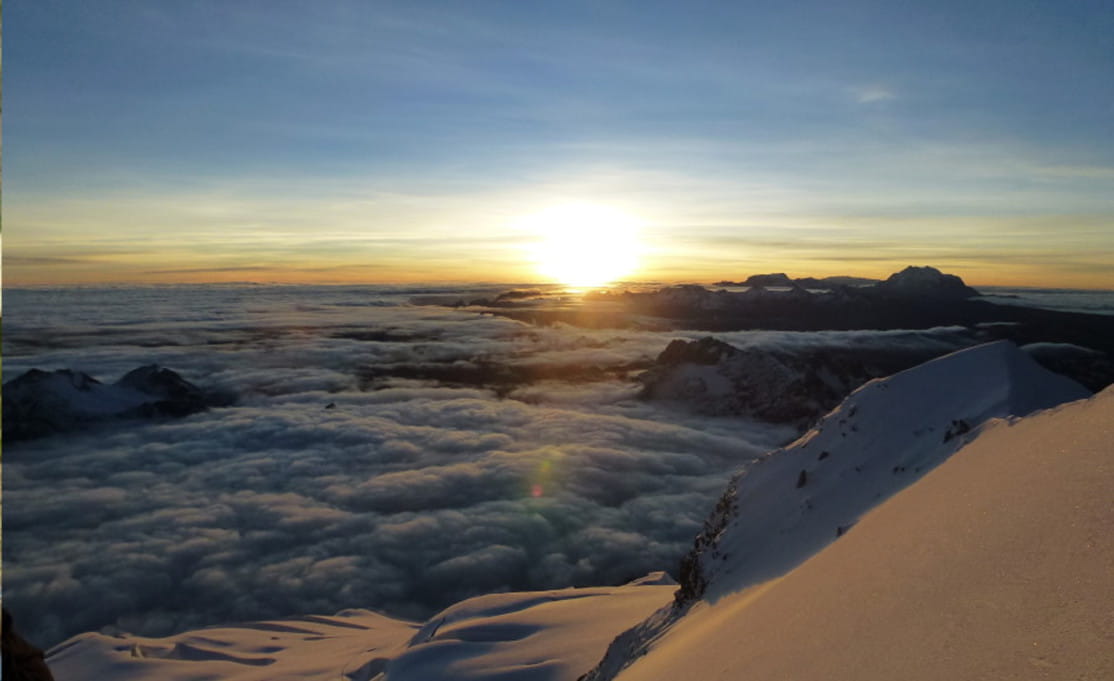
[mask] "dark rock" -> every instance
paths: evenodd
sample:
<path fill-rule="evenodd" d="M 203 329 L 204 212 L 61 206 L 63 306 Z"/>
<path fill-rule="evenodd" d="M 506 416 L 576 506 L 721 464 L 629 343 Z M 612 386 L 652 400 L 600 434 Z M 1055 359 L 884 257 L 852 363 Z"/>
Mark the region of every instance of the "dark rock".
<path fill-rule="evenodd" d="M 0 631 L 0 649 L 2 649 L 2 678 L 6 681 L 54 681 L 54 677 L 45 662 L 43 651 L 26 640 L 15 630 L 13 620 L 6 607 L 2 612 L 2 631 Z"/>
<path fill-rule="evenodd" d="M 1093 392 L 1099 392 L 1114 382 L 1114 358 L 1098 350 L 1069 343 L 1057 343 L 1039 342 L 1025 345 L 1021 348 L 1041 365 L 1050 370 L 1067 376 L 1080 383 Z"/>
<path fill-rule="evenodd" d="M 3 412 L 4 440 L 16 441 L 81 429 L 97 423 L 123 418 L 181 417 L 204 410 L 211 404 L 228 404 L 232 399 L 225 395 L 209 396 L 175 372 L 150 364 L 131 371 L 114 384 L 106 385 L 83 373 L 65 369 L 48 372 L 34 368 L 3 385 Z"/>
<path fill-rule="evenodd" d="M 736 356 L 740 351 L 734 347 L 715 338 L 708 336 L 695 341 L 672 340 L 658 358 L 656 363 L 674 366 L 684 363 L 692 363 L 702 365 L 716 365 L 724 359 Z"/>
<path fill-rule="evenodd" d="M 868 289 L 892 297 L 903 297 L 943 299 L 942 298 L 964 299 L 980 295 L 975 289 L 965 285 L 961 278 L 955 275 L 945 274 L 930 266 L 919 267 L 909 266 L 900 272 L 893 274 L 886 280 Z"/>
<path fill-rule="evenodd" d="M 701 531 L 696 537 L 692 549 L 682 557 L 678 570 L 678 581 L 679 587 L 675 595 L 675 605 L 680 606 L 700 598 L 704 594 L 707 584 L 702 565 L 714 549 L 720 535 L 737 512 L 737 487 L 740 476 L 734 476 L 717 502 L 712 512 L 705 521 Z"/>
<path fill-rule="evenodd" d="M 674 340 L 661 353 L 651 368 L 637 378 L 643 384 L 642 399 L 673 401 L 699 413 L 711 415 L 744 415 L 772 422 L 788 422 L 808 425 L 837 405 L 846 395 L 870 379 L 886 376 L 946 353 L 950 348 L 945 346 L 919 349 L 895 346 L 892 350 L 843 347 L 814 347 L 785 350 L 769 347 L 738 349 L 711 336 L 694 341 Z"/>
<path fill-rule="evenodd" d="M 769 274 L 759 274 L 751 275 L 742 283 L 747 286 L 776 287 L 792 287 L 796 285 L 794 281 L 788 277 L 785 273 L 773 273 Z"/>
<path fill-rule="evenodd" d="M 123 388 L 129 388 L 157 399 L 138 405 L 135 415 L 146 418 L 162 416 L 182 417 L 204 410 L 207 406 L 204 394 L 198 387 L 187 381 L 174 371 L 153 364 L 138 368 L 128 373 L 114 385 Z"/>
<path fill-rule="evenodd" d="M 849 276 L 830 276 L 822 278 L 808 277 L 798 278 L 794 280 L 797 285 L 807 289 L 822 290 L 835 290 L 848 287 L 859 287 L 873 285 L 879 283 L 879 280 L 869 278 Z"/>
<path fill-rule="evenodd" d="M 947 442 L 956 437 L 970 431 L 970 426 L 966 420 L 960 419 L 958 420 L 953 420 L 950 426 L 946 431 L 943 438 L 943 442 Z"/>

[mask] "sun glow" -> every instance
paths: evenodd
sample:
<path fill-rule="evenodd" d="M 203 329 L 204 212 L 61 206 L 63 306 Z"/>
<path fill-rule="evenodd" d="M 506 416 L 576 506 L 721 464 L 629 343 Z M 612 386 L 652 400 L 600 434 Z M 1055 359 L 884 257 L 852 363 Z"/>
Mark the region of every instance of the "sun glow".
<path fill-rule="evenodd" d="M 640 247 L 638 236 L 639 226 L 637 219 L 619 210 L 598 204 L 569 203 L 555 206 L 536 213 L 525 220 L 525 226 L 538 237 L 531 247 L 531 258 L 538 273 L 551 280 L 575 287 L 598 286 L 616 281 L 637 270 Z"/>

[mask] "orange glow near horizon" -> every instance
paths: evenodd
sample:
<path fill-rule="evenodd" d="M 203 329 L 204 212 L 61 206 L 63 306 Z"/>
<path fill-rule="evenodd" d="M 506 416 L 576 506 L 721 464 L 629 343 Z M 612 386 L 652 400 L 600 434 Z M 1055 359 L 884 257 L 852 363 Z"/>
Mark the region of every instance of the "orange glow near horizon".
<path fill-rule="evenodd" d="M 549 275 L 534 262 L 534 271 L 527 265 L 492 264 L 487 268 L 441 267 L 416 263 L 412 266 L 384 267 L 357 266 L 290 268 L 280 266 L 232 268 L 223 271 L 202 269 L 192 272 L 156 272 L 122 263 L 66 268 L 38 268 L 8 264 L 4 273 L 4 287 L 128 285 L 227 284 L 237 283 L 306 285 L 447 284 L 492 283 L 520 284 L 545 281 L 580 289 L 601 288 L 621 277 L 629 282 L 666 285 L 689 283 L 709 285 L 718 281 L 740 281 L 752 274 L 786 272 L 790 277 L 843 275 L 882 279 L 904 268 L 904 264 L 889 270 L 825 267 L 787 267 L 776 264 L 736 269 L 656 268 L 646 263 L 633 275 L 581 279 L 574 271 L 569 277 Z M 946 273 L 959 275 L 970 286 L 1039 287 L 1102 290 L 1114 290 L 1114 283 L 1109 276 L 1085 272 L 1051 272 L 1018 268 L 994 269 L 966 267 L 950 267 L 945 264 L 909 263 L 918 265 L 931 264 Z"/>
<path fill-rule="evenodd" d="M 1008 286 L 1114 290 L 1114 278 L 1109 270 L 1087 261 L 1054 267 L 1036 267 L 1020 263 L 980 262 L 975 254 L 960 261 L 897 258 L 868 263 L 841 259 L 839 254 L 797 260 L 756 247 L 732 252 L 684 249 L 684 238 L 659 231 L 655 240 L 643 233 L 637 220 L 625 212 L 589 204 L 564 204 L 521 219 L 516 226 L 528 230 L 509 235 L 502 246 L 445 243 L 424 252 L 393 251 L 363 252 L 298 259 L 287 255 L 253 258 L 250 253 L 227 253 L 207 258 L 182 250 L 126 252 L 55 253 L 44 248 L 5 254 L 3 276 L 6 287 L 35 286 L 157 285 L 184 284 L 382 284 L 555 283 L 579 289 L 602 287 L 617 280 L 647 284 L 697 283 L 707 285 L 723 280 L 740 281 L 753 274 L 784 272 L 791 277 L 844 275 L 883 279 L 909 265 L 930 265 L 959 276 L 970 286 Z"/>

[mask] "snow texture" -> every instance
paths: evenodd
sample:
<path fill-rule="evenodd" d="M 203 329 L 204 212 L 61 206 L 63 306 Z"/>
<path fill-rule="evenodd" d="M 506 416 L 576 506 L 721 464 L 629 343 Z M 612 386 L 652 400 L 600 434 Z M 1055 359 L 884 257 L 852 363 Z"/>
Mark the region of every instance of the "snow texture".
<path fill-rule="evenodd" d="M 779 576 L 849 529 L 861 514 L 947 458 L 971 435 L 971 429 L 992 417 L 1019 416 L 1090 395 L 1087 390 L 1070 380 L 1045 370 L 1007 340 L 964 350 L 864 386 L 826 417 L 804 437 L 748 467 L 733 483 L 734 497 L 726 513 L 732 517 L 725 530 L 702 538 L 706 545 L 687 558 L 699 572 L 686 587 L 693 596 L 705 595 L 701 585 L 711 585 L 710 598 Z"/>
<path fill-rule="evenodd" d="M 923 479 L 870 512 L 850 533 L 787 575 L 700 602 L 618 678 L 622 681 L 644 681 L 697 677 L 704 680 L 825 679 L 1114 679 L 1114 630 L 1112 584 L 1114 508 L 1114 388 L 1097 396 L 1018 420 L 993 420 L 975 440 Z"/>
<path fill-rule="evenodd" d="M 676 584 L 659 572 L 623 586 L 488 595 L 469 599 L 450 607 L 420 626 L 364 610 L 348 610 L 331 617 L 311 616 L 203 629 L 163 638 L 87 633 L 75 637 L 49 650 L 47 660 L 57 678 L 78 681 L 110 679 L 180 681 L 202 678 L 242 681 L 275 681 L 279 679 L 345 679 L 351 681 L 436 681 L 440 679 L 466 681 L 571 681 L 598 658 L 616 633 L 638 621 L 670 599 Z"/>
<path fill-rule="evenodd" d="M 908 485 L 947 458 L 977 433 L 977 426 L 990 418 L 1021 415 L 1088 396 L 1088 391 L 1071 380 L 1045 370 L 1012 343 L 1001 341 L 959 351 L 861 387 L 797 441 L 758 460 L 734 478 L 697 538 L 693 549 L 682 561 L 678 577 L 681 584 L 676 606 L 618 640 L 590 678 L 607 680 L 632 661 L 700 599 L 713 602 L 739 591 L 778 578 L 853 528 L 863 513 Z"/>

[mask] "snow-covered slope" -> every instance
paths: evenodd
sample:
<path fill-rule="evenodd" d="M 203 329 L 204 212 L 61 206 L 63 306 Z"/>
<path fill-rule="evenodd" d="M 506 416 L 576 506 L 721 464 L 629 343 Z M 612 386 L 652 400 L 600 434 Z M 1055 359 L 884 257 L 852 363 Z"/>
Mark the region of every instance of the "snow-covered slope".
<path fill-rule="evenodd" d="M 996 420 L 980 436 L 923 479 L 870 512 L 847 535 L 787 575 L 731 592 L 717 588 L 718 597 L 699 601 L 639 659 L 617 677 L 622 681 L 697 678 L 702 680 L 827 679 L 1114 679 L 1114 534 L 1114 388 L 1097 396 L 1017 421 Z M 724 574 L 713 587 L 741 584 L 739 578 Z"/>
<path fill-rule="evenodd" d="M 677 605 L 655 615 L 616 641 L 590 678 L 608 679 L 637 656 L 700 599 L 713 601 L 783 575 L 849 530 L 865 512 L 908 485 L 947 458 L 973 436 L 979 424 L 992 417 L 1019 416 L 1090 395 L 1088 391 L 1068 378 L 1047 371 L 1009 341 L 999 341 L 959 351 L 862 386 L 800 439 L 765 456 L 734 478 L 698 537 L 692 550 L 682 561 Z"/>
<path fill-rule="evenodd" d="M 126 635 L 112 636 L 95 633 L 81 634 L 62 643 L 47 652 L 47 662 L 57 680 L 150 680 L 171 681 L 202 678 L 242 681 L 267 681 L 283 679 L 368 679 L 381 671 L 385 659 L 404 647 L 418 625 L 361 610 L 352 610 L 330 617 L 309 616 L 280 621 L 257 622 L 198 630 L 164 638 L 149 638 Z"/>
<path fill-rule="evenodd" d="M 715 585 L 713 596 L 780 575 L 846 531 L 866 511 L 948 457 L 970 436 L 969 431 L 991 417 L 1018 416 L 1090 395 L 1088 391 L 1071 380 L 1045 370 L 1007 340 L 960 351 L 861 387 L 798 441 L 759 460 L 731 482 L 722 511 L 712 518 L 682 568 L 681 581 L 688 597 L 703 595 L 706 586 Z"/>
<path fill-rule="evenodd" d="M 623 586 L 488 595 L 461 601 L 420 626 L 363 610 L 346 611 L 332 617 L 314 616 L 205 629 L 160 639 L 87 633 L 73 638 L 48 651 L 47 661 L 57 679 L 99 681 L 106 679 L 178 681 L 203 678 L 241 681 L 320 680 L 381 681 L 491 680 L 510 681 L 571 681 L 598 660 L 614 636 L 671 600 L 677 584 L 660 572 Z"/>

